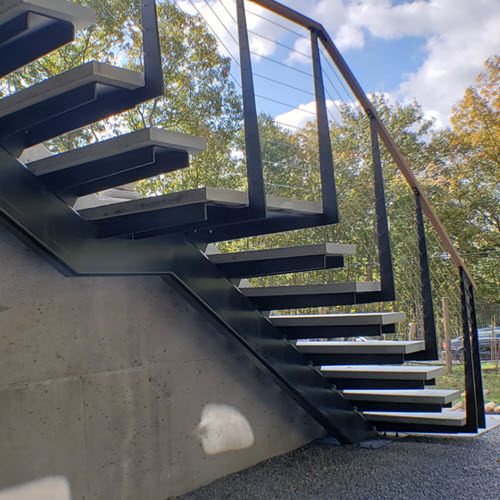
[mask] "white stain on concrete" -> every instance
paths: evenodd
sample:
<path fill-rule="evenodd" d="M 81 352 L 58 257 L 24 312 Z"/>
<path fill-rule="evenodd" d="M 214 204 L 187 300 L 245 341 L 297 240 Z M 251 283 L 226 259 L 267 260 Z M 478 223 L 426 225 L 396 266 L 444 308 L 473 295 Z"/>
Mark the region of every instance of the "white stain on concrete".
<path fill-rule="evenodd" d="M 200 422 L 196 429 L 196 434 L 201 443 L 205 454 L 210 455 L 249 448 L 254 444 L 254 435 L 251 427 L 248 421 L 238 410 L 231 406 L 223 404 L 211 403 L 203 407 Z"/>
<path fill-rule="evenodd" d="M 52 476 L 15 486 L 4 490 L 0 490 L 0 500 L 71 500 L 71 494 L 69 482 L 64 476 Z"/>

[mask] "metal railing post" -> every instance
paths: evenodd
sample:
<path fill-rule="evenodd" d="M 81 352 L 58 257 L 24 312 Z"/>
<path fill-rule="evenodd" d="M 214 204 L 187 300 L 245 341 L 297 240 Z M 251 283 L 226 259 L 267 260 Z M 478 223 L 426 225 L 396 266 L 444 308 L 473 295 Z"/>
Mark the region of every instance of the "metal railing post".
<path fill-rule="evenodd" d="M 266 216 L 266 202 L 265 187 L 262 163 L 262 157 L 258 125 L 258 119 L 255 100 L 255 95 L 249 43 L 244 3 L 244 0 L 236 0 L 240 61 L 242 85 L 242 91 L 244 114 L 245 144 L 247 168 L 248 190 L 249 203 L 250 209 L 253 215 L 260 218 Z"/>
<path fill-rule="evenodd" d="M 463 333 L 463 351 L 464 371 L 466 400 L 465 404 L 466 412 L 466 428 L 467 432 L 477 432 L 478 424 L 478 413 L 476 391 L 476 385 L 474 379 L 473 359 L 471 347 L 469 315 L 468 313 L 467 286 L 464 269 L 460 267 L 461 302 Z"/>
<path fill-rule="evenodd" d="M 335 182 L 333 159 L 329 129 L 325 93 L 321 66 L 318 40 L 318 36 L 315 30 L 311 29 L 311 40 L 313 72 L 317 118 L 320 170 L 323 214 L 333 222 L 338 222 L 338 207 Z"/>
<path fill-rule="evenodd" d="M 437 336 L 433 306 L 431 282 L 425 232 L 424 222 L 420 196 L 420 192 L 414 188 L 413 190 L 415 197 L 417 231 L 418 237 L 419 259 L 421 285 L 424 333 L 425 347 L 424 356 L 418 359 L 438 360 L 438 355 Z"/>
<path fill-rule="evenodd" d="M 466 294 L 468 319 L 471 350 L 472 364 L 474 375 L 474 390 L 477 415 L 477 426 L 480 428 L 485 428 L 485 420 L 484 397 L 482 387 L 482 372 L 480 355 L 477 331 L 477 325 L 475 305 L 474 300 L 473 287 L 467 275 L 464 272 L 464 278 Z"/>
<path fill-rule="evenodd" d="M 391 301 L 395 300 L 395 295 L 393 266 L 390 242 L 383 175 L 380 153 L 377 126 L 376 120 L 370 115 L 370 124 L 372 147 L 373 170 L 374 174 L 375 203 L 376 215 L 379 259 L 380 268 L 382 300 L 387 301 Z"/>
<path fill-rule="evenodd" d="M 156 4 L 155 0 L 141 0 L 141 19 L 143 31 L 143 50 L 145 83 L 150 92 L 156 96 L 164 94 L 164 88 L 161 51 L 160 44 L 157 19 Z"/>

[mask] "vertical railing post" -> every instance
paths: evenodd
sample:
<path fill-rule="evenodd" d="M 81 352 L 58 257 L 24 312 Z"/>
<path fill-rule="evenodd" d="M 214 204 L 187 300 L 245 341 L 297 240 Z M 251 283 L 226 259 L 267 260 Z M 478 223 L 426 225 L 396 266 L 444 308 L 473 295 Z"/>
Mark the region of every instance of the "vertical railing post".
<path fill-rule="evenodd" d="M 141 20 L 143 32 L 143 51 L 144 73 L 145 83 L 149 90 L 156 96 L 164 94 L 164 87 L 162 65 L 162 61 L 157 19 L 156 4 L 155 0 L 141 0 Z"/>
<path fill-rule="evenodd" d="M 322 200 L 323 214 L 333 223 L 338 221 L 338 208 L 335 181 L 333 159 L 329 129 L 325 93 L 319 52 L 318 37 L 316 31 L 311 29 L 311 40 L 313 72 L 317 118 L 320 169 Z"/>
<path fill-rule="evenodd" d="M 465 390 L 466 395 L 465 399 L 466 419 L 466 432 L 476 432 L 478 427 L 478 413 L 476 391 L 476 385 L 474 379 L 473 359 L 471 349 L 469 316 L 468 312 L 467 285 L 464 269 L 460 267 L 461 300 L 463 335 L 463 354 L 464 368 Z"/>
<path fill-rule="evenodd" d="M 475 399 L 477 410 L 477 426 L 484 429 L 485 425 L 484 395 L 482 388 L 482 378 L 480 352 L 477 331 L 477 324 L 473 287 L 467 276 L 464 276 L 465 285 L 466 289 L 467 307 L 469 322 L 470 339 L 472 363 L 474 375 Z"/>
<path fill-rule="evenodd" d="M 250 210 L 255 217 L 266 217 L 266 202 L 265 187 L 262 163 L 262 157 L 259 134 L 258 121 L 255 99 L 255 95 L 249 43 L 244 3 L 244 0 L 236 0 L 241 74 L 244 118 L 246 158 L 247 166 L 248 192 Z"/>
<path fill-rule="evenodd" d="M 379 261 L 380 268 L 382 300 L 387 301 L 391 301 L 395 300 L 395 296 L 393 266 L 390 242 L 386 204 L 384 184 L 379 145 L 377 125 L 376 120 L 370 115 L 370 124 L 372 147 L 372 152 L 374 179 L 375 201 L 376 216 L 378 243 Z"/>
<path fill-rule="evenodd" d="M 438 360 L 438 354 L 437 337 L 432 296 L 431 282 L 425 232 L 424 222 L 420 196 L 418 189 L 414 188 L 416 211 L 416 219 L 418 239 L 419 258 L 421 285 L 425 349 L 425 358 L 420 359 L 434 360 Z"/>

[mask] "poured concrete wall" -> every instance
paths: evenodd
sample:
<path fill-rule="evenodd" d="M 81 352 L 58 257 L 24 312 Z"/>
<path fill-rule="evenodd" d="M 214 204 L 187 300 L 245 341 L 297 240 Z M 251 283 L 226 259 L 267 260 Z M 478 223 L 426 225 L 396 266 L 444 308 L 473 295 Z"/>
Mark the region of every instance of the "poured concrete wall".
<path fill-rule="evenodd" d="M 157 277 L 65 278 L 0 227 L 0 339 L 2 350 L 0 361 L 0 489 L 46 476 L 64 476 L 69 483 L 73 499 L 165 499 L 193 489 L 218 477 L 243 469 L 269 457 L 289 451 L 320 435 L 322 430 L 264 374 L 258 371 L 229 339 L 205 321 L 201 315 Z"/>

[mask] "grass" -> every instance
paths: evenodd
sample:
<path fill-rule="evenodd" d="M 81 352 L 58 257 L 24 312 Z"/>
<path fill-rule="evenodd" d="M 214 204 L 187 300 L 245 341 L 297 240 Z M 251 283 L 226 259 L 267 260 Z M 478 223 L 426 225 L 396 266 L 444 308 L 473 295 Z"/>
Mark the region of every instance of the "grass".
<path fill-rule="evenodd" d="M 500 405 L 500 370 L 495 370 L 495 363 L 482 363 L 482 370 L 483 388 L 485 392 L 484 399 L 486 403 L 492 401 L 499 405 Z M 445 374 L 436 379 L 436 388 L 458 389 L 464 391 L 464 369 L 463 364 L 454 364 L 452 368 L 452 374 Z"/>

